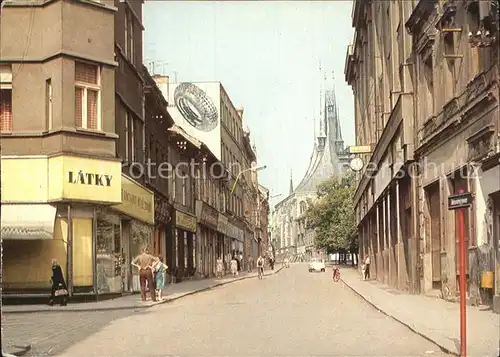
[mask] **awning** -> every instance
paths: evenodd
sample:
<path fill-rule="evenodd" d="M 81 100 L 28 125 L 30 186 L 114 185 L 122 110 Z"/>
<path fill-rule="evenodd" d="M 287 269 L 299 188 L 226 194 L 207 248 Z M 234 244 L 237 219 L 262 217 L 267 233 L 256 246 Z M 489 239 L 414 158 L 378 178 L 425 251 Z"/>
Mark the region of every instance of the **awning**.
<path fill-rule="evenodd" d="M 40 239 L 53 239 L 54 227 L 57 208 L 48 204 L 1 204 L 1 235 L 2 239 L 33 240 Z"/>
<path fill-rule="evenodd" d="M 189 134 L 181 127 L 175 124 L 170 128 L 168 130 L 175 133 L 181 136 L 188 141 L 194 146 L 199 149 L 202 145 L 202 142 L 197 139 Z"/>

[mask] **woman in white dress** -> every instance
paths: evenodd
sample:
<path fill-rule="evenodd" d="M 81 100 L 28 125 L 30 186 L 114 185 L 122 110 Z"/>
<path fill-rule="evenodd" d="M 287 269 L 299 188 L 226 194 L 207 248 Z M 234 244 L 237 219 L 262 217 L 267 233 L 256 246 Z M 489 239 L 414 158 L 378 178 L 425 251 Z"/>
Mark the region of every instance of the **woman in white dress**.
<path fill-rule="evenodd" d="M 222 278 L 223 274 L 223 261 L 221 257 L 219 257 L 216 262 L 216 274 L 217 278 Z"/>
<path fill-rule="evenodd" d="M 235 257 L 233 257 L 230 263 L 231 272 L 233 276 L 234 277 L 238 275 L 238 269 L 237 271 L 238 265 L 238 264 Z"/>

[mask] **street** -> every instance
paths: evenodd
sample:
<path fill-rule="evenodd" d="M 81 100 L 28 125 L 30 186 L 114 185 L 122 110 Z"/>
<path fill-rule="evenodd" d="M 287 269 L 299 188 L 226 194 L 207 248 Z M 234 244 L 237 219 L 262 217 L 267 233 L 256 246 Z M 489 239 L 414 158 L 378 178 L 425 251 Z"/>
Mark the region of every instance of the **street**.
<path fill-rule="evenodd" d="M 22 332 L 35 331 L 32 356 L 165 356 L 169 355 L 188 356 L 274 356 L 279 355 L 302 356 L 322 355 L 337 356 L 402 356 L 444 355 L 438 347 L 374 309 L 341 283 L 333 283 L 330 270 L 326 273 L 308 273 L 306 264 L 295 264 L 275 275 L 266 277 L 262 281 L 251 279 L 229 284 L 215 289 L 141 311 L 127 310 L 119 311 L 42 313 L 34 314 L 14 314 L 5 316 L 6 335 Z"/>

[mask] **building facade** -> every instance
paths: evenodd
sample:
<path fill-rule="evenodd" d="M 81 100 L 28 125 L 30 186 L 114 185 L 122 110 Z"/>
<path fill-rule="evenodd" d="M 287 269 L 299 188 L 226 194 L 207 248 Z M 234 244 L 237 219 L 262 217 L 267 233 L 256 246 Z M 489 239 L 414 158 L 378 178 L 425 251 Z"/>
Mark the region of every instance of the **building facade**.
<path fill-rule="evenodd" d="M 135 147 L 140 162 L 142 136 L 129 136 L 127 149 L 119 137 L 124 115 L 116 100 L 124 91 L 116 87 L 118 68 L 124 67 L 120 57 L 115 55 L 126 27 L 117 25 L 127 13 L 133 11 L 141 18 L 141 6 L 122 3 L 115 5 L 88 2 L 70 3 L 63 1 L 9 4 L 4 5 L 0 23 L 1 69 L 1 98 L 0 109 L 2 144 L 2 236 L 3 240 L 5 291 L 39 293 L 50 288 L 46 278 L 53 258 L 62 265 L 71 295 L 113 293 L 134 290 L 134 273 L 129 267 L 136 248 L 131 237 L 140 236 L 146 240 L 154 218 L 152 192 L 125 175 L 122 163 L 127 161 L 125 151 Z M 141 23 L 136 19 L 133 26 L 137 33 L 130 40 L 138 49 L 142 48 Z M 31 41 L 35 33 L 46 33 L 48 27 L 64 36 L 48 36 L 49 41 Z M 142 107 L 131 101 L 138 114 L 138 121 L 143 121 Z M 134 52 L 134 63 L 142 63 L 141 53 Z M 141 197 L 140 205 L 134 200 L 126 200 L 133 197 Z M 142 88 L 138 102 L 142 103 Z M 140 122 L 136 132 L 142 132 Z"/>
<path fill-rule="evenodd" d="M 242 259 L 253 251 L 253 245 L 257 241 L 255 236 L 257 191 L 256 180 L 256 173 L 251 171 L 252 163 L 256 161 L 255 153 L 243 129 L 243 110 L 235 107 L 225 89 L 220 82 L 191 82 L 171 83 L 168 77 L 155 76 L 155 80 L 162 91 L 165 98 L 169 98 L 169 111 L 178 127 L 197 140 L 209 151 L 206 156 L 207 168 L 218 168 L 208 171 L 208 176 L 200 181 L 199 201 L 197 210 L 199 225 L 203 217 L 204 225 L 203 252 L 198 254 L 204 259 L 204 277 L 214 273 L 215 261 L 219 256 L 223 259 L 228 272 L 230 260 L 233 256 L 237 257 L 244 267 L 246 259 Z M 196 118 L 186 107 L 187 102 L 203 114 Z M 217 226 L 214 230 L 214 225 L 206 220 L 212 220 L 217 216 Z"/>
<path fill-rule="evenodd" d="M 291 176 L 289 192 L 287 197 L 275 205 L 272 218 L 272 236 L 278 247 L 278 251 L 281 256 L 299 256 L 305 259 L 317 254 L 314 241 L 314 230 L 305 228 L 304 215 L 310 200 L 315 200 L 317 196 L 317 186 L 332 176 L 340 174 L 349 167 L 350 157 L 346 150 L 342 139 L 340 121 L 334 90 L 326 90 L 322 96 L 319 126 L 319 135 L 315 138 L 313 151 L 307 172 L 295 190 Z"/>
<path fill-rule="evenodd" d="M 345 79 L 353 86 L 356 106 L 356 137 L 358 145 L 370 145 L 375 149 L 365 160 L 367 170 L 361 177 L 355 199 L 362 255 L 371 255 L 376 278 L 394 287 L 416 293 L 438 295 L 449 300 L 456 300 L 458 293 L 459 263 L 456 212 L 448 209 L 448 197 L 459 192 L 472 192 L 473 204 L 466 212 L 465 228 L 468 251 L 467 265 L 468 297 L 471 303 L 493 304 L 498 311 L 499 292 L 498 207 L 497 197 L 500 189 L 498 122 L 498 1 L 447 1 L 389 2 L 355 1 L 354 13 L 355 41 L 348 51 Z"/>

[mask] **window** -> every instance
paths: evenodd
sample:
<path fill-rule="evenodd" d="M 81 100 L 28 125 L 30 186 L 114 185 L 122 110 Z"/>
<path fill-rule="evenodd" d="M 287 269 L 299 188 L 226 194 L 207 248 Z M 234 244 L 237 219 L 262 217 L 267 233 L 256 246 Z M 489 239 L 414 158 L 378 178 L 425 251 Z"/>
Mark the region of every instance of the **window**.
<path fill-rule="evenodd" d="M 0 68 L 0 132 L 11 132 L 13 125 L 12 102 L 12 76 L 11 67 L 2 65 Z"/>
<path fill-rule="evenodd" d="M 185 207 L 187 204 L 187 178 L 185 177 L 185 173 L 183 173 L 182 182 L 182 203 Z"/>
<path fill-rule="evenodd" d="M 177 190 L 176 181 L 176 175 L 173 175 L 172 178 L 172 199 L 176 200 L 176 188 Z"/>
<path fill-rule="evenodd" d="M 46 129 L 50 131 L 53 127 L 53 112 L 52 89 L 52 85 L 51 80 L 50 78 L 46 80 Z"/>
<path fill-rule="evenodd" d="M 134 19 L 132 14 L 130 10 L 126 8 L 125 17 L 125 54 L 128 59 L 135 65 L 135 57 L 134 34 Z"/>
<path fill-rule="evenodd" d="M 128 126 L 130 133 L 130 158 L 133 163 L 136 159 L 135 145 L 136 141 L 135 126 L 134 117 L 129 113 L 127 113 L 127 118 Z"/>
<path fill-rule="evenodd" d="M 101 130 L 100 101 L 100 71 L 98 66 L 85 63 L 75 62 L 75 121 L 77 127 L 94 130 Z"/>
<path fill-rule="evenodd" d="M 130 135 L 129 130 L 128 113 L 125 117 L 125 126 L 124 131 L 125 129 L 125 161 L 129 162 L 130 155 L 129 154 L 129 139 Z"/>

